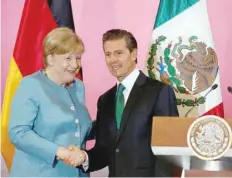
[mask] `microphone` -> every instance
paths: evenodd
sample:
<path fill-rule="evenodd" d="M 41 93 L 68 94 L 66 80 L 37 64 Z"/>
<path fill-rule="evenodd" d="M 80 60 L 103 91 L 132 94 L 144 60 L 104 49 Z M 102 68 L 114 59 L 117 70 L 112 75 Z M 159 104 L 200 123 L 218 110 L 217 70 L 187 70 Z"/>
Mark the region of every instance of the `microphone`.
<path fill-rule="evenodd" d="M 227 86 L 229 87 L 227 88 L 229 93 L 231 93 L 232 95 L 232 87 L 231 86 Z"/>
<path fill-rule="evenodd" d="M 203 97 L 205 100 L 207 96 L 211 91 L 215 90 L 218 86 L 218 84 L 214 84 L 211 88 Z M 185 115 L 186 118 L 190 112 L 197 106 L 195 104 L 193 107 L 189 109 Z M 232 91 L 232 86 L 231 88 L 231 93 Z"/>

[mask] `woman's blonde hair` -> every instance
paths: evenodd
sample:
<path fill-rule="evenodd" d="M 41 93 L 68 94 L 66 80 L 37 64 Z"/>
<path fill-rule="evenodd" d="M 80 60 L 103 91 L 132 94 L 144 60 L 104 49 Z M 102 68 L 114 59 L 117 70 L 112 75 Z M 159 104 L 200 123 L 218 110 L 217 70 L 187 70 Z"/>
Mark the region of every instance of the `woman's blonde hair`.
<path fill-rule="evenodd" d="M 50 55 L 54 55 L 52 54 L 59 55 L 60 55 L 72 52 L 83 53 L 84 51 L 84 45 L 82 41 L 79 36 L 75 34 L 72 30 L 66 27 L 59 27 L 49 32 L 45 38 L 44 37 L 43 43 L 44 63 L 46 67 L 48 65 L 47 58 Z"/>

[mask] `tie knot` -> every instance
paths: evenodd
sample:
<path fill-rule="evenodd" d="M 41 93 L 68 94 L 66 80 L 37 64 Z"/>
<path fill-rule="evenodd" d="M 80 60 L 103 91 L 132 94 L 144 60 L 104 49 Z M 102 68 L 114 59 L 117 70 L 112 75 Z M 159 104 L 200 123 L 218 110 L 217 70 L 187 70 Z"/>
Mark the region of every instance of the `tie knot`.
<path fill-rule="evenodd" d="M 120 83 L 118 87 L 118 93 L 122 93 L 125 89 L 124 85 Z"/>

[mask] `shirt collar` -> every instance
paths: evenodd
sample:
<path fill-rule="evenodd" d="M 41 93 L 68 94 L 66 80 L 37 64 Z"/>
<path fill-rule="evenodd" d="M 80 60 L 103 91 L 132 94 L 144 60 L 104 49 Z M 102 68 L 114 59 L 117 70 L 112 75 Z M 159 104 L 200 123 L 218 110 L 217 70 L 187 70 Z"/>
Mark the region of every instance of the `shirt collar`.
<path fill-rule="evenodd" d="M 136 68 L 121 82 L 119 82 L 117 79 L 117 85 L 118 87 L 119 83 L 122 83 L 123 85 L 126 89 L 126 90 L 131 91 L 132 88 L 134 84 L 140 73 L 138 69 Z"/>

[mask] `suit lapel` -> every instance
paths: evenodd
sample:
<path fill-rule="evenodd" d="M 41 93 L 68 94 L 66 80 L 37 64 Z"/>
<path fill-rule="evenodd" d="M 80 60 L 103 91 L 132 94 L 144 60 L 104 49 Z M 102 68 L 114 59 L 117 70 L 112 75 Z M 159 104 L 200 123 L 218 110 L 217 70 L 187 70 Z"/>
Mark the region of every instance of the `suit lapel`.
<path fill-rule="evenodd" d="M 119 132 L 118 139 L 119 139 L 125 129 L 130 118 L 130 115 L 133 110 L 137 104 L 141 95 L 142 95 L 142 87 L 145 83 L 146 81 L 146 77 L 141 71 L 140 74 L 137 79 L 131 91 L 127 101 L 126 105 L 124 109 L 121 123 Z"/>
<path fill-rule="evenodd" d="M 117 133 L 116 123 L 115 116 L 115 105 L 116 97 L 117 85 L 115 85 L 110 91 L 109 96 L 109 100 L 107 101 L 108 105 L 107 111 L 104 112 L 107 112 L 107 116 L 109 116 L 109 122 L 108 120 L 109 124 L 110 130 L 115 137 L 116 139 Z"/>

